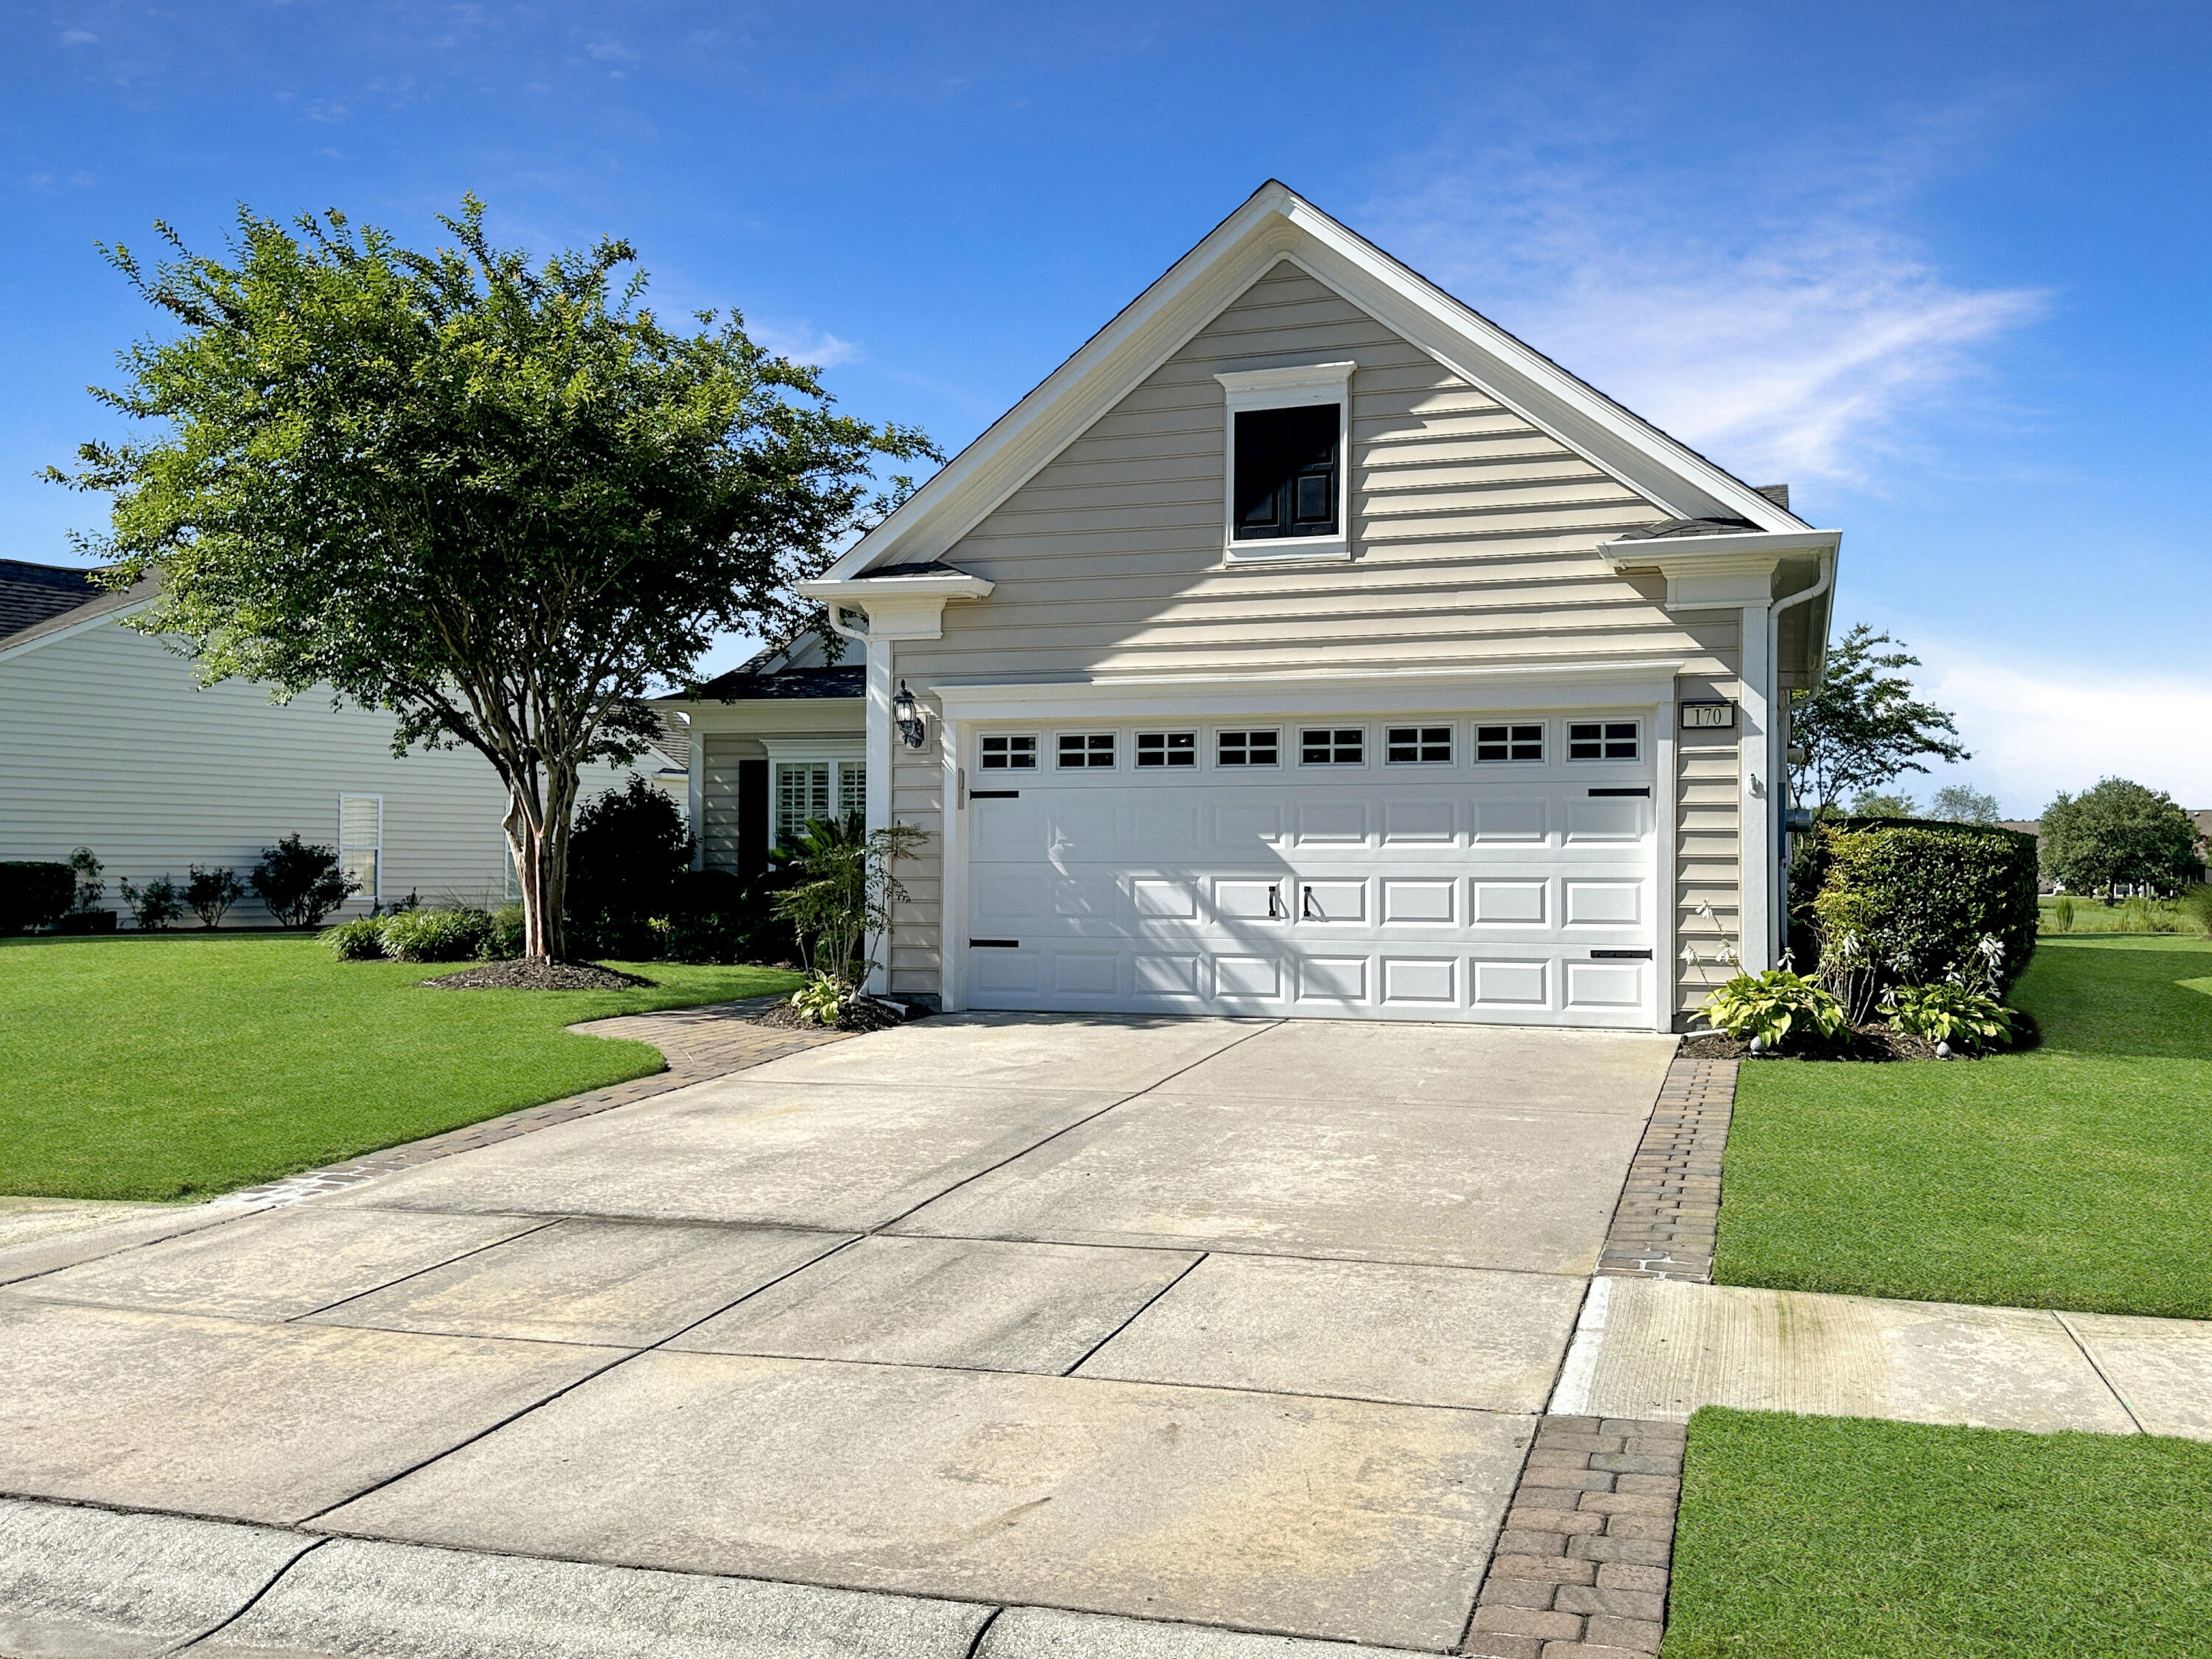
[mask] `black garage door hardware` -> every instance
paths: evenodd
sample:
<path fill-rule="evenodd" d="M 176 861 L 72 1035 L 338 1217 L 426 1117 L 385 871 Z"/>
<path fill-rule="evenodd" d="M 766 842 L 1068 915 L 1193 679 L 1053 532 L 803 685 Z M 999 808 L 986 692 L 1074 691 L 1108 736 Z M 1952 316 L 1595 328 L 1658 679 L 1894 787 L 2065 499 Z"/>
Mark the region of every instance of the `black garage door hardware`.
<path fill-rule="evenodd" d="M 969 941 L 969 948 L 1018 949 L 1018 940 L 1007 939 L 972 939 Z"/>
<path fill-rule="evenodd" d="M 1652 793 L 1649 786 L 1640 787 L 1600 787 L 1589 788 L 1588 793 L 1591 797 L 1648 797 Z"/>
<path fill-rule="evenodd" d="M 1650 960 L 1655 953 L 1650 948 L 1640 949 L 1593 949 L 1590 953 L 1592 959 L 1632 959 Z"/>
<path fill-rule="evenodd" d="M 1017 799 L 1019 795 L 1019 790 L 990 790 L 971 789 L 968 792 L 969 799 Z"/>

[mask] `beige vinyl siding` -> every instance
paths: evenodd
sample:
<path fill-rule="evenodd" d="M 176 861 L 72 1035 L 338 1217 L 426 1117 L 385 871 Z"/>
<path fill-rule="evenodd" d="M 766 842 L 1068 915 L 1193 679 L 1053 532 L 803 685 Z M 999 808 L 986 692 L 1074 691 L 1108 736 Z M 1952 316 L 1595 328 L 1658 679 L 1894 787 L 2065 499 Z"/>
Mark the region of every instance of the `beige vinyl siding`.
<path fill-rule="evenodd" d="M 1741 946 L 1740 872 L 1741 781 L 1737 732 L 1686 731 L 1678 732 L 1675 873 L 1676 921 L 1679 939 L 1695 947 L 1701 962 L 1694 966 L 1676 959 L 1677 1008 L 1685 1013 L 1696 1010 L 1708 991 L 1735 971 L 1716 962 L 1723 943 Z M 1711 919 L 1698 913 L 1700 904 L 1711 907 Z"/>
<path fill-rule="evenodd" d="M 1567 665 L 1592 659 L 1684 662 L 1686 677 L 1727 681 L 1735 672 L 1736 620 L 1728 611 L 1668 616 L 1658 579 L 1618 576 L 1594 550 L 1600 541 L 1667 514 L 1429 358 L 1287 260 L 1275 266 L 949 550 L 948 562 L 998 584 L 987 602 L 946 607 L 942 640 L 898 644 L 896 672 L 914 685 L 1162 675 Z M 1354 360 L 1347 499 L 1356 561 L 1290 566 L 1224 565 L 1225 414 L 1218 371 Z M 915 895 L 895 939 L 894 985 L 913 990 L 935 989 L 938 869 L 916 863 L 906 879 Z M 897 817 L 936 829 L 941 811 L 936 756 L 901 757 L 893 794 Z M 1701 822 L 1696 858 L 1700 882 L 1717 877 Z"/>
<path fill-rule="evenodd" d="M 0 859 L 65 860 L 76 845 L 88 845 L 104 863 L 109 908 L 121 909 L 120 884 L 168 875 L 182 885 L 191 864 L 228 866 L 245 877 L 264 848 L 289 833 L 337 849 L 341 794 L 382 797 L 382 890 L 388 903 L 413 890 L 425 902 L 502 902 L 506 884 L 504 792 L 489 763 L 472 750 L 392 755 L 392 719 L 349 706 L 333 710 L 329 693 L 307 692 L 287 705 L 270 704 L 265 689 L 235 680 L 198 690 L 188 662 L 160 642 L 108 620 L 0 659 Z M 586 773 L 585 799 L 620 783 L 625 774 L 599 765 Z M 266 925 L 268 915 L 250 896 L 226 917 L 227 925 Z M 368 898 L 353 898 L 341 914 L 365 914 Z"/>
<path fill-rule="evenodd" d="M 714 734 L 696 739 L 702 744 L 702 822 L 696 831 L 702 847 L 702 863 L 707 867 L 736 870 L 740 865 L 739 763 L 745 760 L 766 760 L 767 748 L 756 738 Z"/>

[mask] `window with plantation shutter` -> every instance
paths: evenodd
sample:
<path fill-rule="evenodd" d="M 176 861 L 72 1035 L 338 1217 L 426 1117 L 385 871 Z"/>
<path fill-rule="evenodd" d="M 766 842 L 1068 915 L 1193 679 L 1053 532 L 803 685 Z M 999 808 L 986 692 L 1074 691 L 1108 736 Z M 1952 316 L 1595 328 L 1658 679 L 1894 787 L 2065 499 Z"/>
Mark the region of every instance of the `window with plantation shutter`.
<path fill-rule="evenodd" d="M 381 823 L 382 797 L 367 794 L 341 794 L 339 800 L 339 861 L 342 872 L 357 886 L 351 896 L 370 904 L 380 903 Z"/>
<path fill-rule="evenodd" d="M 854 820 L 865 823 L 866 807 L 866 778 L 865 763 L 848 762 L 841 764 L 839 770 L 838 793 L 838 813 L 841 819 Z"/>
<path fill-rule="evenodd" d="M 827 762 L 798 763 L 781 762 L 775 767 L 775 839 L 779 844 L 790 842 L 810 819 L 830 817 L 832 810 L 832 765 Z"/>

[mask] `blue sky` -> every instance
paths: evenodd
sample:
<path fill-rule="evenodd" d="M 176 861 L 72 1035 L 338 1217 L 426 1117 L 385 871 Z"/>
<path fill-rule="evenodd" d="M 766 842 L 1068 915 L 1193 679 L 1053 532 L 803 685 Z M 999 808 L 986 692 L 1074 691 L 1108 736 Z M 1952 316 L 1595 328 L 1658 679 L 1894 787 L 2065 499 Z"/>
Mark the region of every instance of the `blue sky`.
<path fill-rule="evenodd" d="M 2014 813 L 2115 771 L 2212 805 L 2212 566 L 2206 558 L 2212 282 L 2211 10 L 2198 3 L 1212 5 L 1061 7 L 161 3 L 7 5 L 0 114 L 0 556 L 59 562 L 98 507 L 32 476 L 115 425 L 83 392 L 150 319 L 96 257 L 95 241 L 149 245 L 156 216 L 213 246 L 238 202 L 272 214 L 334 205 L 419 240 L 471 188 L 505 239 L 548 249 L 618 232 L 639 245 L 664 311 L 735 305 L 769 343 L 823 364 L 854 413 L 920 422 L 950 449 L 975 434 L 1265 179 L 1279 177 L 1562 362 L 1755 483 L 1790 482 L 1801 512 L 1846 534 L 1839 620 L 1869 619 L 1906 638 L 1978 754 L 1955 775 L 1995 791 Z"/>

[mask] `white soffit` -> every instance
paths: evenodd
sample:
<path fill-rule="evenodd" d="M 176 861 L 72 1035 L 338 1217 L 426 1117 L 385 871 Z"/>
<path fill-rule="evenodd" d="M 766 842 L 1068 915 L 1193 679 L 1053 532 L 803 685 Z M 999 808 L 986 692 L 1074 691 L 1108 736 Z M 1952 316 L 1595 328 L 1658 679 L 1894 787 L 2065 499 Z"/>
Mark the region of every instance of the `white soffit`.
<path fill-rule="evenodd" d="M 1267 183 L 824 574 L 832 582 L 878 566 L 939 558 L 1277 263 L 1289 259 L 1464 379 L 1677 517 L 1739 517 L 1769 532 L 1803 532 L 1805 522 L 1589 386 L 1275 181 Z"/>

